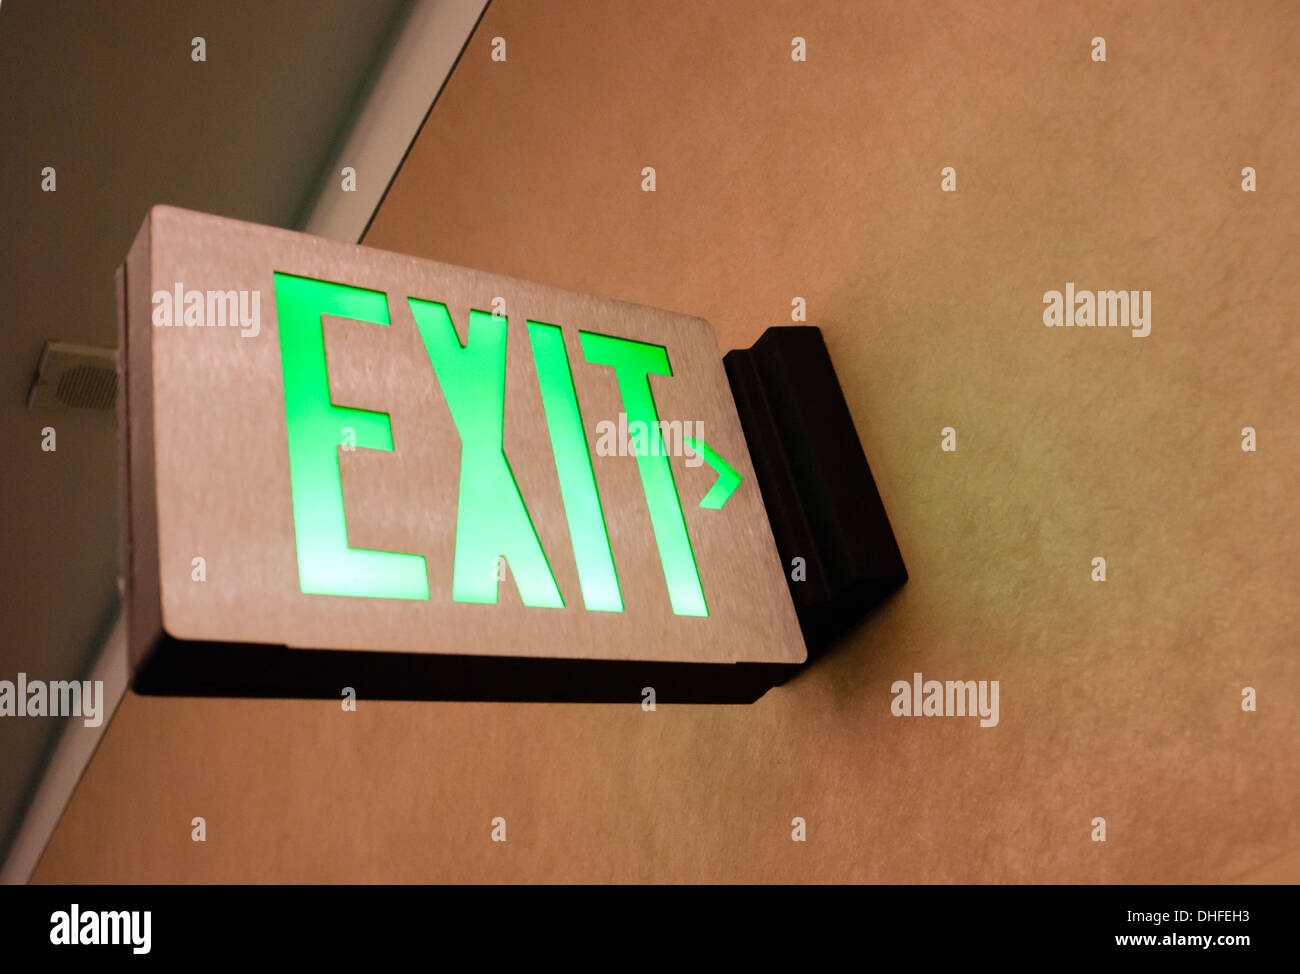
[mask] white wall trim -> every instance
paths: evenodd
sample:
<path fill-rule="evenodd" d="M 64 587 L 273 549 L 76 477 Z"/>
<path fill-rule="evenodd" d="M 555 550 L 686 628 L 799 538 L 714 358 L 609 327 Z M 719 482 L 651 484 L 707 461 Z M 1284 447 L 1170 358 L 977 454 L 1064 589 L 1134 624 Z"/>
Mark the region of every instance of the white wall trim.
<path fill-rule="evenodd" d="M 326 171 L 302 229 L 308 233 L 350 243 L 358 242 L 484 11 L 489 0 L 420 0 L 412 10 L 345 140 Z M 341 169 L 349 165 L 356 170 L 356 191 L 344 192 L 341 187 Z"/>
<path fill-rule="evenodd" d="M 129 675 L 129 668 L 124 619 L 118 614 L 91 673 L 85 679 L 103 681 L 102 722 L 96 727 L 86 726 L 82 718 L 66 717 L 58 741 L 0 871 L 0 883 L 10 885 L 28 882 L 83 773 L 88 765 L 125 693 Z"/>
<path fill-rule="evenodd" d="M 358 242 L 490 0 L 420 0 L 411 11 L 320 185 L 302 226 L 305 232 L 350 243 Z M 28 883 L 45 848 L 126 691 L 129 675 L 124 619 L 119 615 L 97 656 L 90 679 L 104 681 L 104 721 L 97 727 L 88 727 L 79 719 L 67 719 L 0 871 L 0 884 Z M 342 192 L 340 169 L 350 165 L 357 171 L 356 192 Z"/>

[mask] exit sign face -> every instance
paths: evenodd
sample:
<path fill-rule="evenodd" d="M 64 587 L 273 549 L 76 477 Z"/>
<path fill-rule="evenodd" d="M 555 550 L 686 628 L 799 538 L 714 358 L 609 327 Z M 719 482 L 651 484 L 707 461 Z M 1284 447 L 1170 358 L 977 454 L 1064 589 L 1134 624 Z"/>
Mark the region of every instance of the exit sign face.
<path fill-rule="evenodd" d="M 712 327 L 703 320 L 432 262 L 165 207 L 152 210 L 126 263 L 122 303 L 129 641 L 136 663 L 162 638 L 182 642 L 271 644 L 311 649 L 633 661 L 799 663 L 806 655 Z"/>

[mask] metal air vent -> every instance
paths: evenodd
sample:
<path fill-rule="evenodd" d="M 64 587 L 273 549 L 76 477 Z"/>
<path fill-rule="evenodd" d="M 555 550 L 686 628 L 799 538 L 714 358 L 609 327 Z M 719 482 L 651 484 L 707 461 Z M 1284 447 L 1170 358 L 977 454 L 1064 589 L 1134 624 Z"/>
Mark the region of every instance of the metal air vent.
<path fill-rule="evenodd" d="M 109 410 L 114 407 L 117 393 L 117 360 L 115 350 L 98 347 L 46 341 L 27 399 L 27 408 L 47 408 L 57 405 L 80 409 Z"/>

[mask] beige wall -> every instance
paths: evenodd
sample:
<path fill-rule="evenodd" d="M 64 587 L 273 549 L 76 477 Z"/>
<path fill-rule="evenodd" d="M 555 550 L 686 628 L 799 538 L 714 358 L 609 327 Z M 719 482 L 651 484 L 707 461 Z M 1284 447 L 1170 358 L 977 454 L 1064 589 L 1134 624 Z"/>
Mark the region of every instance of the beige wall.
<path fill-rule="evenodd" d="M 883 610 L 804 675 L 748 708 L 373 703 L 349 715 L 332 703 L 127 698 L 38 868 L 37 881 L 816 880 L 927 881 L 1221 881 L 1243 876 L 1296 880 L 1300 658 L 1297 649 L 1297 273 L 1300 17 L 1292 4 L 1131 4 L 529 3 L 494 1 L 367 235 L 367 244 L 700 315 L 715 322 L 723 349 L 750 343 L 801 295 L 824 332 L 912 578 Z M 1043 328 L 1041 295 L 1066 284 L 1153 291 L 1151 335 Z M 1001 723 L 890 717 L 890 684 L 917 671 L 938 679 L 1000 679 Z M 958 429 L 958 453 L 939 452 L 941 427 Z M 489 842 L 490 818 L 508 819 L 507 844 Z M 958 193 L 939 192 L 941 167 L 957 168 Z M 1108 582 L 1088 580 L 1093 555 L 1108 558 Z M 791 36 L 807 37 L 808 63 L 790 61 Z M 1258 169 L 1259 193 L 1239 190 L 1244 165 Z M 790 842 L 791 817 L 808 820 L 809 842 Z M 1259 452 L 1239 449 L 1242 426 L 1257 427 Z M 207 817 L 207 844 L 189 841 L 194 815 Z M 639 191 L 644 165 L 657 167 L 658 192 Z M 508 39 L 508 62 L 489 61 L 494 35 Z M 1092 36 L 1107 38 L 1108 62 L 1089 60 Z M 1240 710 L 1244 685 L 1258 689 L 1259 712 Z M 1089 841 L 1094 816 L 1108 820 L 1108 842 Z"/>

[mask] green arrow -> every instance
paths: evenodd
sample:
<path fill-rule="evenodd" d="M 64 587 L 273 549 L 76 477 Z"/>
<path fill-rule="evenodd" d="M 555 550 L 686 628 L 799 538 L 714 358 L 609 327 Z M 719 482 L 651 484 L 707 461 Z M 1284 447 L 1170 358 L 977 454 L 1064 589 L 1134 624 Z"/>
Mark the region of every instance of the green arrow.
<path fill-rule="evenodd" d="M 699 507 L 707 509 L 720 509 L 729 499 L 741 483 L 743 477 L 710 446 L 702 440 L 684 439 L 684 443 L 696 452 L 702 455 L 704 459 L 719 475 L 713 486 L 700 502 Z"/>

